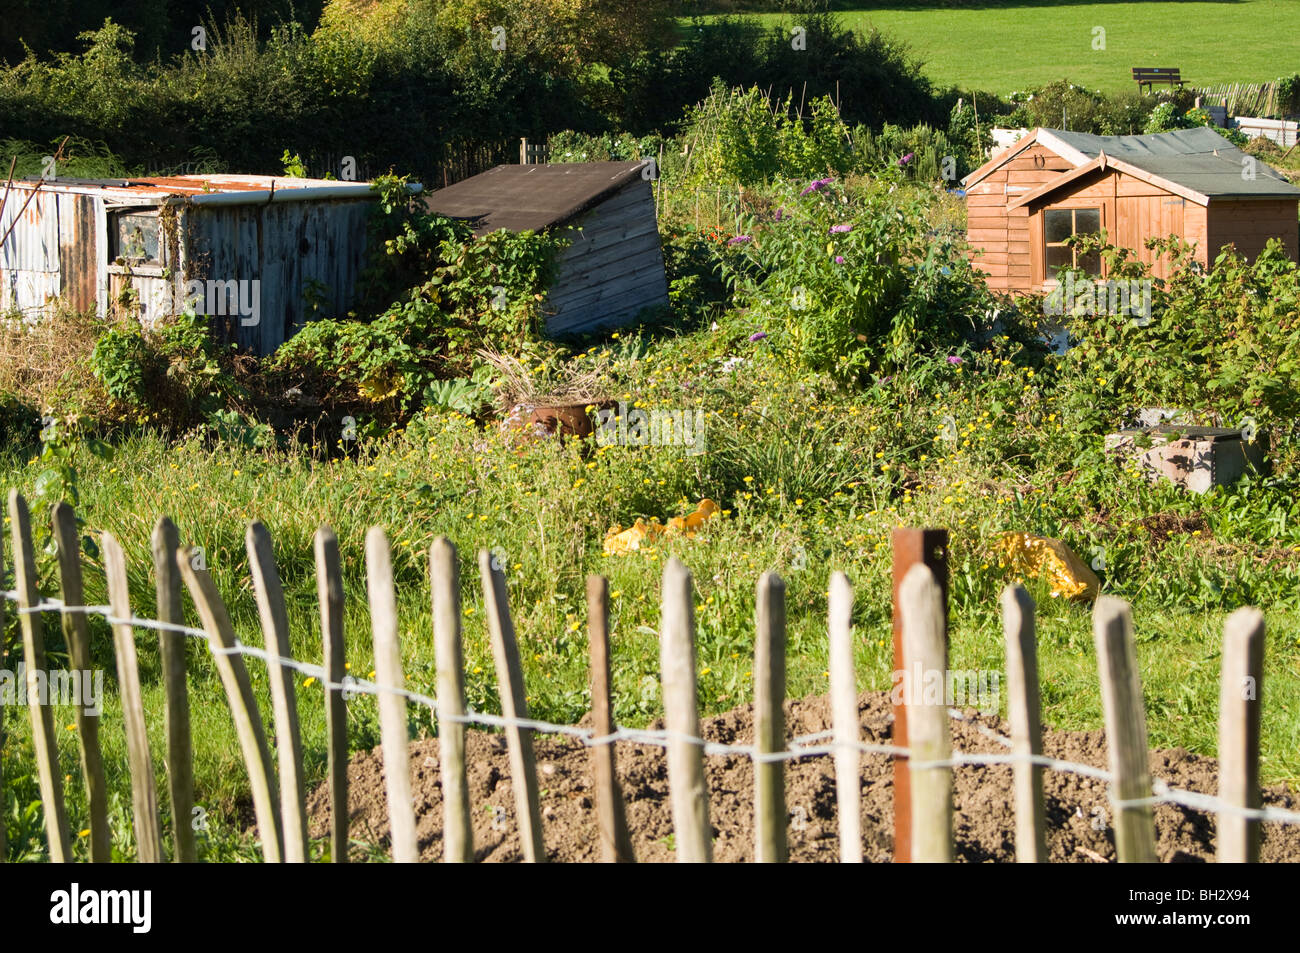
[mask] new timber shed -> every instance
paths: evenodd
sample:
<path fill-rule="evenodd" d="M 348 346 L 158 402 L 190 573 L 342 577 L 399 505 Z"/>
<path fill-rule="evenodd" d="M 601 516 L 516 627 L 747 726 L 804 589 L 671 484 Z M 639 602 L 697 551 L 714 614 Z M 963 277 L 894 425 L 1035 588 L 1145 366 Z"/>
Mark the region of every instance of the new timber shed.
<path fill-rule="evenodd" d="M 1195 245 L 1195 259 L 1207 267 L 1228 243 L 1252 260 L 1272 237 L 1280 239 L 1291 259 L 1296 260 L 1300 237 L 1297 214 L 1300 191 L 1274 170 L 1240 150 L 1211 129 L 1204 127 L 1150 135 L 1104 136 L 1037 128 L 965 178 L 969 242 L 974 266 L 985 273 L 990 289 L 1009 292 L 1039 292 L 1054 286 L 1058 266 L 1071 264 L 1093 274 L 1104 275 L 1104 265 L 1094 257 L 1086 260 L 1063 243 L 1070 235 L 1105 230 L 1110 243 L 1131 249 L 1161 277 L 1168 277 L 1168 262 L 1143 246 L 1146 238 L 1176 236 Z"/>
<path fill-rule="evenodd" d="M 555 278 L 547 296 L 546 332 L 555 336 L 626 325 L 643 309 L 668 304 L 668 290 L 657 220 L 648 162 L 597 162 L 514 165 L 502 165 L 428 195 L 422 200 L 429 211 L 470 222 L 477 236 L 503 228 L 513 231 L 558 231 L 571 242 L 559 255 Z"/>
<path fill-rule="evenodd" d="M 352 304 L 357 276 L 364 260 L 367 218 L 376 198 L 368 183 L 242 175 L 183 176 L 103 180 L 65 179 L 14 181 L 0 214 L 0 311 L 21 311 L 26 320 L 35 320 L 54 298 L 74 309 L 133 316 L 148 326 L 189 306 L 209 317 L 215 336 L 258 354 L 270 354 L 312 315 L 314 303 L 328 316 L 342 315 Z"/>

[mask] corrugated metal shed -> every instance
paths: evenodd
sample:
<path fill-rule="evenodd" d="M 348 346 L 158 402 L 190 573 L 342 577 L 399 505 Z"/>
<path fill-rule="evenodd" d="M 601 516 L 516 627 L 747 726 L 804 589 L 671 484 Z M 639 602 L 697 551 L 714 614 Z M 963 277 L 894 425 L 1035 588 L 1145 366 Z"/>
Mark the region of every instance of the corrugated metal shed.
<path fill-rule="evenodd" d="M 9 234 L 0 246 L 0 309 L 20 309 L 30 318 L 55 298 L 77 309 L 96 309 L 101 315 L 128 311 L 148 325 L 197 301 L 197 310 L 211 317 L 215 334 L 256 353 L 269 354 L 312 315 L 308 296 L 323 304 L 325 315 L 342 315 L 350 307 L 365 251 L 366 221 L 375 196 L 368 183 L 241 175 L 185 176 L 98 180 L 68 179 L 15 181 L 0 219 L 0 235 Z"/>

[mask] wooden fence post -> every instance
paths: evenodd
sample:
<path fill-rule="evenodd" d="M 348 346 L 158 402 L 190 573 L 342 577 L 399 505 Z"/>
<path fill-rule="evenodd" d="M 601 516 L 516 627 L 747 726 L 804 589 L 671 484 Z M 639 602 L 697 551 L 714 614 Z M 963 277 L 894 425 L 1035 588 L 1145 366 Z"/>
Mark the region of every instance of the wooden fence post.
<path fill-rule="evenodd" d="M 1239 608 L 1225 620 L 1222 657 L 1219 723 L 1219 798 L 1242 809 L 1259 809 L 1261 802 L 1259 779 L 1260 728 L 1264 667 L 1265 627 L 1263 615 L 1255 608 Z M 1256 863 L 1259 858 L 1259 821 L 1220 812 L 1217 822 L 1217 860 L 1221 863 Z"/>
<path fill-rule="evenodd" d="M 314 545 L 318 601 L 320 610 L 324 665 L 326 670 L 325 709 L 328 740 L 327 753 L 331 808 L 331 863 L 348 863 L 349 821 L 347 768 L 348 762 L 348 742 L 346 704 L 341 688 L 331 687 L 342 684 L 346 673 L 345 645 L 343 628 L 345 599 L 337 537 L 329 526 L 320 526 L 315 534 Z"/>
<path fill-rule="evenodd" d="M 159 818 L 157 796 L 137 662 L 133 628 L 128 622 L 113 623 L 115 657 L 128 753 L 128 764 L 131 781 L 134 824 L 137 847 L 137 861 L 143 863 L 161 863 L 165 861 Z M 100 536 L 110 609 L 117 619 L 132 619 L 127 569 L 124 553 L 114 537 L 106 531 Z"/>
<path fill-rule="evenodd" d="M 88 714 L 81 698 L 74 705 L 81 763 L 87 794 L 90 834 L 89 853 L 91 862 L 108 863 L 112 860 L 111 829 L 109 825 L 107 785 L 99 739 L 99 716 Z M 57 552 L 59 579 L 63 602 L 71 607 L 85 605 L 76 517 L 72 507 L 63 501 L 53 506 L 51 520 Z M 89 677 L 92 669 L 87 616 L 81 612 L 61 613 L 62 631 L 68 648 L 70 667 L 82 679 Z"/>
<path fill-rule="evenodd" d="M 785 694 L 785 644 L 786 628 L 785 583 L 777 573 L 765 572 L 759 577 L 756 596 L 756 639 L 754 669 L 754 739 L 756 754 L 783 752 L 785 745 L 785 731 L 783 705 Z M 788 861 L 787 820 L 784 786 L 784 762 L 755 759 L 755 862 L 784 862 Z"/>
<path fill-rule="evenodd" d="M 5 822 L 5 812 L 0 809 L 0 864 L 4 864 L 7 854 L 7 838 Z M 0 595 L 0 633 L 5 632 L 5 617 L 8 598 Z M 6 706 L 0 704 L 0 751 L 3 751 L 5 738 L 4 713 Z M 3 534 L 0 532 L 0 586 L 3 586 L 4 570 L 4 555 Z M 5 791 L 4 784 L 3 757 L 0 757 L 0 792 Z M 13 165 L 16 161 L 16 157 L 11 163 L 11 178 Z"/>
<path fill-rule="evenodd" d="M 661 677 L 666 729 L 670 734 L 667 747 L 668 769 L 677 860 L 684 863 L 712 862 L 712 839 L 708 811 L 708 790 L 704 771 L 703 748 L 693 740 L 700 737 L 695 656 L 692 576 L 678 558 L 672 557 L 665 566 L 663 574 L 660 640 Z"/>
<path fill-rule="evenodd" d="M 248 527 L 246 533 L 246 548 L 266 651 L 268 675 L 275 726 L 282 828 L 286 863 L 305 863 L 309 858 L 301 745 L 293 671 L 277 659 L 292 657 L 283 590 L 274 557 L 271 537 L 263 523 L 254 520 Z"/>
<path fill-rule="evenodd" d="M 1141 687 L 1135 654 L 1130 607 L 1123 600 L 1101 595 L 1094 606 L 1093 623 L 1107 739 L 1110 770 L 1113 776 L 1112 798 L 1121 802 L 1149 798 L 1152 793 L 1148 762 L 1147 735 Z M 1153 863 L 1157 860 L 1153 814 L 1150 804 L 1137 804 L 1115 808 L 1114 827 L 1117 855 L 1120 862 Z"/>
<path fill-rule="evenodd" d="M 952 771 L 950 767 L 924 767 L 923 762 L 947 760 L 951 755 L 950 732 L 944 688 L 947 684 L 945 651 L 946 647 L 942 591 L 928 566 L 917 564 L 909 569 L 900 587 L 899 597 L 903 620 L 905 701 L 908 707 L 911 787 L 911 861 L 925 863 L 950 863 L 953 859 L 952 834 Z M 933 673 L 938 673 L 941 683 L 938 700 L 931 697 Z"/>
<path fill-rule="evenodd" d="M 948 533 L 943 529 L 923 529 L 899 527 L 894 529 L 891 536 L 893 559 L 892 571 L 893 639 L 893 665 L 895 674 L 905 670 L 900 592 L 901 583 L 912 566 L 920 563 L 930 569 L 940 587 L 944 616 L 945 646 L 948 579 L 947 559 Z M 895 834 L 894 861 L 904 863 L 911 860 L 911 815 L 910 774 L 906 761 L 906 755 L 894 757 L 893 768 Z M 907 705 L 893 704 L 892 744 L 900 748 L 909 748 Z"/>
<path fill-rule="evenodd" d="M 466 715 L 459 566 L 458 554 L 454 545 L 443 536 L 432 543 L 429 551 L 432 613 L 434 626 L 440 763 L 444 811 L 443 860 L 447 863 L 469 863 L 474 861 L 473 829 L 465 757 L 466 723 L 458 720 Z"/>
<path fill-rule="evenodd" d="M 25 499 L 15 490 L 10 490 L 8 502 L 15 567 L 15 585 L 23 642 L 27 697 L 31 722 L 34 754 L 37 763 L 39 788 L 43 804 L 48 845 L 51 862 L 62 863 L 72 861 L 67 815 L 64 800 L 52 706 L 42 704 L 38 674 L 48 675 L 40 613 L 23 611 L 40 603 L 29 513 Z"/>
<path fill-rule="evenodd" d="M 1008 713 L 1011 728 L 1012 754 L 1023 757 L 1042 755 L 1042 743 L 1039 686 L 1036 656 L 1035 603 L 1023 586 L 1015 585 L 1004 588 L 1001 598 L 1006 654 Z M 1045 820 L 1041 765 L 1027 762 L 1013 764 L 1013 778 L 1016 819 L 1015 849 L 1017 863 L 1045 863 L 1048 859 L 1045 836 Z"/>
<path fill-rule="evenodd" d="M 610 683 L 608 581 L 600 575 L 588 575 L 586 582 L 593 730 L 597 737 L 611 735 L 614 729 Z M 593 746 L 591 751 L 602 862 L 635 862 L 635 857 L 626 820 L 624 803 L 617 776 L 617 755 L 613 742 Z"/>
<path fill-rule="evenodd" d="M 180 632 L 159 630 L 160 655 L 165 695 L 166 760 L 174 845 L 174 862 L 197 863 L 197 847 L 193 823 L 193 767 L 189 704 L 186 674 L 187 636 Z M 156 523 L 151 539 L 156 588 L 157 621 L 178 626 L 184 622 L 181 598 L 181 580 L 176 560 L 180 547 L 178 529 L 168 517 L 161 517 Z"/>
<path fill-rule="evenodd" d="M 368 531 L 366 541 L 367 586 L 372 626 L 376 681 L 380 689 L 378 701 L 393 860 L 399 863 L 416 863 L 419 859 L 414 808 L 409 771 L 409 746 L 405 697 L 396 692 L 405 688 L 401 659 L 396 601 L 389 544 L 382 528 L 375 525 Z"/>
<path fill-rule="evenodd" d="M 847 576 L 839 570 L 831 575 L 829 591 L 829 627 L 830 635 L 829 664 L 833 738 L 836 748 L 834 756 L 841 863 L 861 863 L 863 858 L 860 807 L 861 788 L 860 765 L 860 723 L 857 698 L 857 684 L 851 628 L 853 592 Z"/>
<path fill-rule="evenodd" d="M 509 610 L 504 570 L 493 565 L 494 558 L 488 550 L 480 550 L 479 566 L 503 715 L 506 719 L 528 719 L 528 712 L 522 671 L 515 632 Z M 521 848 L 526 863 L 546 861 L 531 729 L 513 725 L 505 729 L 508 747 Z"/>
<path fill-rule="evenodd" d="M 210 642 L 214 661 L 226 693 L 249 778 L 255 815 L 266 863 L 279 863 L 283 857 L 279 815 L 277 808 L 276 778 L 259 709 L 242 655 L 237 651 L 237 642 L 228 612 L 207 570 L 196 568 L 194 550 L 177 550 L 176 562 L 197 609 Z"/>

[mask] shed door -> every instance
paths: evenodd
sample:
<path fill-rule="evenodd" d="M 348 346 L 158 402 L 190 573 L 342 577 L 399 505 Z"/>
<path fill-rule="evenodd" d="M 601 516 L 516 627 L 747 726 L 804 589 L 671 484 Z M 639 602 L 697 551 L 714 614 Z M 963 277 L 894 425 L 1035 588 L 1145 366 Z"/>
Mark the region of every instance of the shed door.
<path fill-rule="evenodd" d="M 1118 196 L 1117 201 L 1117 219 L 1115 244 L 1132 249 L 1140 260 L 1149 263 L 1155 263 L 1155 253 L 1144 247 L 1144 241 L 1150 237 L 1166 237 L 1172 234 L 1183 238 L 1185 234 L 1185 199 L 1166 194 L 1153 196 Z M 1166 263 L 1162 261 L 1153 271 L 1158 277 L 1167 277 Z"/>

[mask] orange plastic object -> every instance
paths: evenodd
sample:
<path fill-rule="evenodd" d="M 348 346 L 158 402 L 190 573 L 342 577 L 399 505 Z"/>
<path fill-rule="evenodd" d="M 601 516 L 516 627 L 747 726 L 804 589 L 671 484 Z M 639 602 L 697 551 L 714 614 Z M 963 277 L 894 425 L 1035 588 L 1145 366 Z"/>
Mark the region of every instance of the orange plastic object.
<path fill-rule="evenodd" d="M 685 517 L 672 517 L 665 526 L 656 517 L 647 522 L 639 518 L 632 527 L 625 529 L 618 525 L 611 527 L 605 536 L 603 547 L 604 555 L 622 555 L 639 550 L 644 542 L 652 542 L 662 536 L 684 535 L 688 538 L 693 537 L 700 526 L 720 510 L 717 503 L 707 498 L 700 501 L 695 511 Z"/>
<path fill-rule="evenodd" d="M 1063 596 L 1072 600 L 1089 601 L 1097 599 L 1100 589 L 1100 580 L 1087 564 L 1059 539 L 1042 537 L 1022 532 L 1003 533 L 996 545 L 999 556 L 1015 573 L 1026 576 L 1041 575 L 1052 586 L 1052 596 Z"/>

